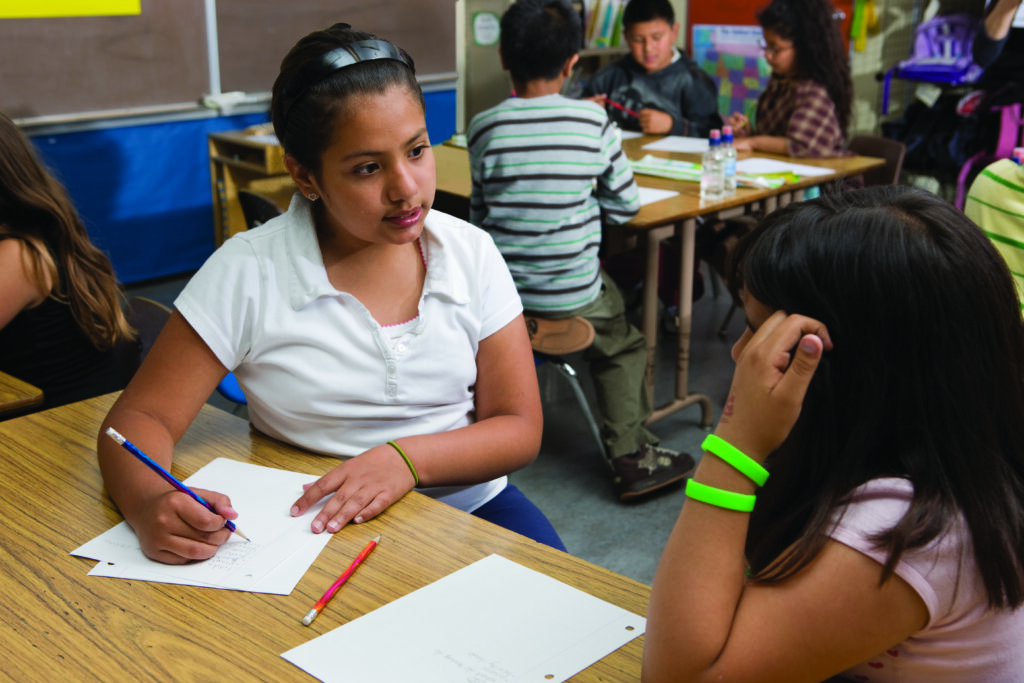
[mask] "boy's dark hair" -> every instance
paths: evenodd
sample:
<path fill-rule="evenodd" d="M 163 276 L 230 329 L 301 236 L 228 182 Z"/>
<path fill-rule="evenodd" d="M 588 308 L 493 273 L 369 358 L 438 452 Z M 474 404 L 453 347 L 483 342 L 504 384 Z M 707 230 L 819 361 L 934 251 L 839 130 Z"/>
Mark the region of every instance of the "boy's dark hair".
<path fill-rule="evenodd" d="M 800 416 L 785 442 L 767 460 L 772 477 L 759 493 L 747 539 L 747 557 L 758 581 L 780 581 L 808 565 L 827 542 L 835 513 L 852 490 L 876 478 L 905 476 L 913 485 L 913 498 L 903 519 L 872 539 L 889 554 L 879 580 L 891 577 L 902 554 L 922 548 L 963 520 L 969 529 L 971 546 L 990 606 L 1015 608 L 1024 603 L 1024 361 L 1024 328 L 1015 286 L 1006 263 L 986 235 L 952 204 L 926 191 L 902 186 L 879 186 L 792 204 L 770 214 L 734 251 L 730 286 L 736 296 L 740 289 L 770 309 L 808 316 L 825 324 L 834 346 L 821 360 L 803 402 Z"/>
<path fill-rule="evenodd" d="M 675 17 L 674 10 L 669 0 L 629 0 L 624 8 L 622 24 L 624 29 L 628 29 L 633 24 L 661 19 L 665 20 L 670 27 L 675 24 Z"/>
<path fill-rule="evenodd" d="M 295 87 L 324 56 L 339 48 L 344 48 L 358 42 L 378 39 L 372 34 L 356 30 L 347 24 L 339 23 L 325 29 L 311 33 L 299 40 L 282 60 L 280 71 L 273 85 L 271 111 L 275 133 L 286 153 L 315 174 L 320 173 L 321 155 L 333 141 L 337 115 L 351 95 L 381 94 L 393 86 L 404 86 L 425 110 L 422 91 L 415 77 L 414 62 L 404 50 L 398 49 L 401 59 L 372 59 L 356 63 L 325 74 L 300 88 Z"/>
<path fill-rule="evenodd" d="M 514 81 L 522 82 L 556 79 L 569 58 L 579 52 L 582 42 L 582 30 L 579 15 L 566 0 L 517 0 L 503 15 L 500 26 L 501 32 L 500 46 L 503 60 Z"/>

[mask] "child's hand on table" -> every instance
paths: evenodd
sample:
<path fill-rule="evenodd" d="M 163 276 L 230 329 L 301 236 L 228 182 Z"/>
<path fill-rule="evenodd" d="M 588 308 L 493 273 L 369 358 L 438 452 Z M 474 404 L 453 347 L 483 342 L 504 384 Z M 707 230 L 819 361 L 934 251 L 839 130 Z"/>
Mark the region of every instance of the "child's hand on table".
<path fill-rule="evenodd" d="M 673 124 L 673 120 L 670 114 L 654 109 L 648 108 L 643 108 L 638 113 L 638 118 L 641 130 L 645 133 L 652 134 L 666 134 L 671 132 Z"/>
<path fill-rule="evenodd" d="M 359 523 L 373 518 L 414 488 L 415 482 L 409 467 L 390 445 L 385 444 L 370 449 L 358 456 L 347 460 L 311 484 L 305 486 L 305 492 L 295 503 L 291 510 L 292 516 L 300 516 L 314 504 L 329 494 L 334 494 L 310 524 L 314 533 L 325 531 L 335 533 L 352 521 Z"/>
<path fill-rule="evenodd" d="M 217 492 L 200 489 L 192 489 L 195 493 L 212 505 L 218 512 L 213 513 L 184 493 L 172 489 L 144 501 L 140 514 L 133 515 L 130 524 L 137 536 L 143 553 L 151 559 L 168 564 L 183 564 L 191 561 L 210 559 L 233 533 L 225 527 L 225 520 L 235 520 L 239 515 L 231 506 L 229 497 Z"/>

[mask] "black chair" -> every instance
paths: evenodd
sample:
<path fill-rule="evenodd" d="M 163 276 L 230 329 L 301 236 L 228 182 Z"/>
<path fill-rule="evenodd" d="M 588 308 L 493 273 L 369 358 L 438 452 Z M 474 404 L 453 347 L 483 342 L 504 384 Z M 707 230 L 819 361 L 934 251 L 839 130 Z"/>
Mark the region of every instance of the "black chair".
<path fill-rule="evenodd" d="M 250 191 L 238 190 L 238 198 L 246 223 L 247 229 L 252 229 L 283 213 L 283 209 L 273 200 L 266 196 Z"/>
<path fill-rule="evenodd" d="M 886 159 L 886 165 L 868 171 L 863 174 L 865 186 L 886 185 L 893 185 L 898 184 L 906 151 L 906 145 L 902 142 L 888 138 L 873 136 L 856 136 L 848 143 L 848 149 L 861 156 L 877 157 Z"/>
<path fill-rule="evenodd" d="M 115 348 L 120 369 L 126 383 L 133 377 L 171 314 L 171 309 L 152 299 L 137 296 L 129 299 L 124 308 L 125 315 L 130 325 L 136 329 L 138 333 L 136 339 L 119 341 Z"/>

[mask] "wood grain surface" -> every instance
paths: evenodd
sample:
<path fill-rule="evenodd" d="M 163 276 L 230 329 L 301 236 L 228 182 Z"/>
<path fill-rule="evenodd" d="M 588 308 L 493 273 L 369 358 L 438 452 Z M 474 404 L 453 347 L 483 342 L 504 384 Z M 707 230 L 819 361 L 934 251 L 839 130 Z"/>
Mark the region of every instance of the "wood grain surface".
<path fill-rule="evenodd" d="M 2 470 L 0 573 L 0 679 L 18 680 L 251 681 L 313 680 L 279 656 L 284 652 L 494 552 L 642 615 L 646 615 L 649 587 L 530 540 L 413 492 L 372 521 L 347 527 L 334 536 L 290 596 L 282 596 L 86 576 L 94 561 L 71 556 L 68 552 L 123 520 L 104 491 L 95 453 L 97 430 L 116 395 L 109 395 L 0 423 L 0 466 Z M 206 405 L 178 447 L 172 472 L 183 480 L 217 456 L 316 475 L 327 471 L 337 461 L 304 453 L 251 431 L 247 422 Z M 576 681 L 639 681 L 642 636 L 574 677 Z M 368 540 L 380 532 L 380 547 L 309 628 L 300 620 Z"/>

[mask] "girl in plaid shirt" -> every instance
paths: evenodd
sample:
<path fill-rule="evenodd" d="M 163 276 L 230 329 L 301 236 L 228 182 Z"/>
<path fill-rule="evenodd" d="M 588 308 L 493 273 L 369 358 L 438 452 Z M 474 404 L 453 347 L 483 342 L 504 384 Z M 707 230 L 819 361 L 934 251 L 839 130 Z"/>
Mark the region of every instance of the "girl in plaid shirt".
<path fill-rule="evenodd" d="M 833 8 L 830 0 L 773 0 L 756 15 L 763 30 L 762 48 L 772 71 L 770 82 L 757 101 L 756 131 L 743 114 L 733 113 L 728 120 L 734 131 L 737 150 L 755 150 L 798 157 L 844 156 L 845 138 L 851 118 L 853 90 L 849 65 L 839 28 L 833 18 Z"/>

